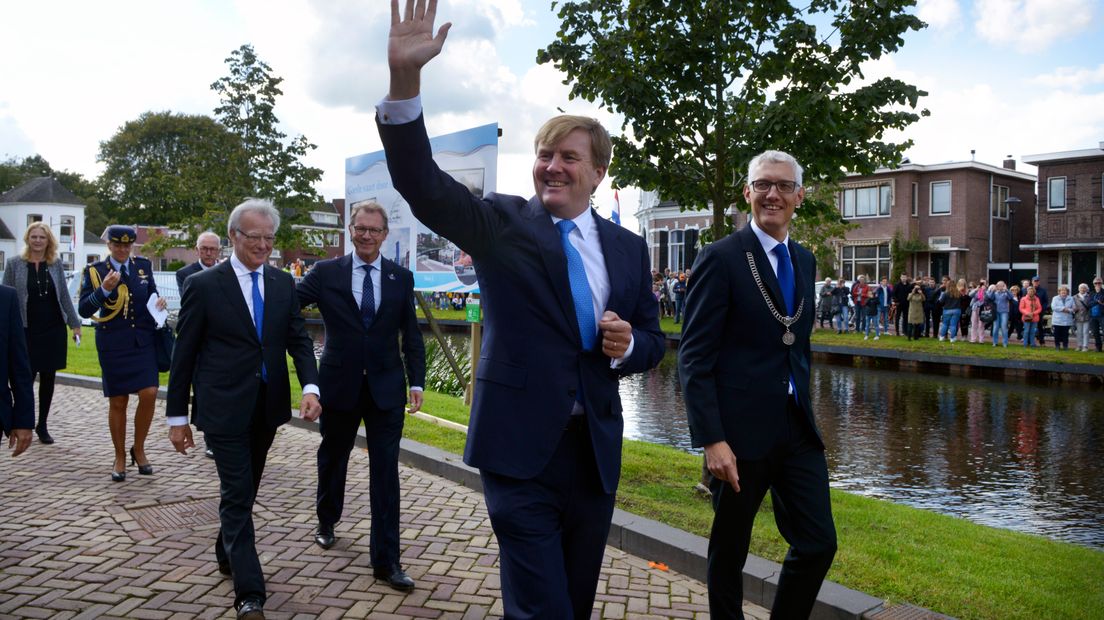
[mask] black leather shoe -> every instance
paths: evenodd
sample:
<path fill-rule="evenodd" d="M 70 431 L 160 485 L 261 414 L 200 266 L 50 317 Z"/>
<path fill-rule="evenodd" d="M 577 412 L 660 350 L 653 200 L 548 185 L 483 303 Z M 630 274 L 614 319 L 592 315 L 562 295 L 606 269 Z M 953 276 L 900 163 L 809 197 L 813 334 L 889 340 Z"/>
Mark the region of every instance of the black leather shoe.
<path fill-rule="evenodd" d="M 51 444 L 55 443 L 54 439 L 51 436 L 45 426 L 39 426 L 35 429 L 41 443 L 46 444 Z"/>
<path fill-rule="evenodd" d="M 208 447 L 206 447 L 204 451 L 205 457 L 213 459 L 214 457 L 214 453 L 212 449 Z"/>
<path fill-rule="evenodd" d="M 333 547 L 336 541 L 334 533 L 334 529 L 332 525 L 328 526 L 320 524 L 314 539 L 317 545 L 324 549 L 329 549 Z"/>
<path fill-rule="evenodd" d="M 125 481 L 126 477 L 126 470 L 120 472 L 112 471 L 111 476 L 112 481 L 117 482 L 121 482 Z"/>
<path fill-rule="evenodd" d="M 140 475 L 153 475 L 153 469 L 152 465 L 148 463 L 144 465 L 137 464 L 134 447 L 130 448 L 130 453 L 132 464 L 137 465 L 138 469 Z"/>
<path fill-rule="evenodd" d="M 400 565 L 395 565 L 386 570 L 377 569 L 373 571 L 373 576 L 378 580 L 383 581 L 392 588 L 400 591 L 407 592 L 412 591 L 415 587 L 415 583 L 402 569 Z"/>
<path fill-rule="evenodd" d="M 264 620 L 265 618 L 262 603 L 252 599 L 243 601 L 237 609 L 237 620 Z"/>
<path fill-rule="evenodd" d="M 218 570 L 220 574 L 228 576 L 232 576 L 232 570 L 229 561 L 218 561 Z"/>

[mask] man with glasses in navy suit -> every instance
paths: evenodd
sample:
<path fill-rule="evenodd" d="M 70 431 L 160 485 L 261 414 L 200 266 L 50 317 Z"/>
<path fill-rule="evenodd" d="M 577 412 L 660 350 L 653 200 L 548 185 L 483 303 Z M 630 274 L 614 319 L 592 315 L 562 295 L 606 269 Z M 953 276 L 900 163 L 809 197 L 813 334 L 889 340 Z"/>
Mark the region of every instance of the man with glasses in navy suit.
<path fill-rule="evenodd" d="M 698 256 L 689 288 L 684 328 L 679 349 L 679 371 L 694 447 L 704 447 L 715 514 L 709 545 L 707 580 L 712 618 L 743 618 L 742 576 L 755 516 L 768 489 L 771 493 L 776 524 L 791 547 L 783 564 L 772 612 L 772 618 L 808 618 L 836 549 L 836 536 L 831 511 L 825 449 L 813 416 L 810 393 L 810 339 L 815 311 L 814 282 L 816 266 L 813 254 L 789 238 L 789 225 L 804 196 L 801 167 L 791 155 L 778 151 L 767 151 L 750 160 L 744 196 L 753 211 L 746 227 L 706 247 Z"/>

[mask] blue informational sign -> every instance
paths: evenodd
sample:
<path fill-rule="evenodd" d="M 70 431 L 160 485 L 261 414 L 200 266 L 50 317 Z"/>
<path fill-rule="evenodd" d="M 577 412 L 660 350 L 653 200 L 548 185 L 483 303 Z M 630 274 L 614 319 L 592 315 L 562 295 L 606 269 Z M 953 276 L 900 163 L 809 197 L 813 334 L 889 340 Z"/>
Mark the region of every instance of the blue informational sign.
<path fill-rule="evenodd" d="M 475 270 L 470 257 L 451 242 L 430 230 L 414 218 L 408 205 L 393 187 L 387 168 L 383 150 L 346 159 L 346 222 L 352 207 L 363 201 L 376 201 L 388 211 L 389 232 L 381 253 L 414 273 L 416 291 L 478 293 Z M 437 165 L 480 198 L 495 190 L 496 182 L 498 143 L 498 124 L 490 124 L 430 139 Z M 346 236 L 345 252 L 353 251 L 351 240 Z"/>

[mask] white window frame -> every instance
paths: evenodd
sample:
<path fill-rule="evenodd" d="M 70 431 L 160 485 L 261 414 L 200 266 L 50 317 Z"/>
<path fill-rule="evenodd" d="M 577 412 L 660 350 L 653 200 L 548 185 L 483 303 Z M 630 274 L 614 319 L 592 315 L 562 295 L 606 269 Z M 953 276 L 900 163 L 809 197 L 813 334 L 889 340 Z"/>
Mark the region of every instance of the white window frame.
<path fill-rule="evenodd" d="M 685 231 L 681 229 L 676 229 L 668 231 L 668 263 L 672 272 L 682 271 L 685 257 L 685 248 L 684 244 L 685 236 Z"/>
<path fill-rule="evenodd" d="M 1005 202 L 1010 194 L 1010 187 L 993 184 L 991 189 L 993 200 L 991 206 L 991 217 L 995 219 L 1000 219 L 1007 220 L 1009 216 L 1007 203 Z"/>
<path fill-rule="evenodd" d="M 844 219 L 868 219 L 882 217 L 890 217 L 892 212 L 893 196 L 893 185 L 889 183 L 883 183 L 877 185 L 857 187 L 846 187 L 841 190 L 839 200 L 839 206 L 841 214 Z M 859 205 L 860 201 L 870 206 L 870 197 L 864 197 L 860 200 L 860 192 L 865 192 L 869 190 L 875 190 L 873 213 L 858 214 Z M 847 207 L 850 200 L 850 209 Z"/>
<path fill-rule="evenodd" d="M 1067 207 L 1067 176 L 1055 176 L 1047 178 L 1047 211 L 1065 211 Z M 1053 189 L 1056 181 L 1061 181 L 1061 186 L 1062 202 L 1061 206 L 1055 206 L 1053 198 L 1054 194 Z"/>
<path fill-rule="evenodd" d="M 27 224 L 28 228 L 32 223 L 39 222 L 43 222 L 43 214 L 31 213 L 27 215 Z"/>
<path fill-rule="evenodd" d="M 943 180 L 930 182 L 929 187 L 929 216 L 937 217 L 942 216 L 948 216 L 952 214 L 953 192 L 953 185 L 951 180 Z M 942 185 L 947 185 L 947 212 L 935 212 L 935 188 Z"/>

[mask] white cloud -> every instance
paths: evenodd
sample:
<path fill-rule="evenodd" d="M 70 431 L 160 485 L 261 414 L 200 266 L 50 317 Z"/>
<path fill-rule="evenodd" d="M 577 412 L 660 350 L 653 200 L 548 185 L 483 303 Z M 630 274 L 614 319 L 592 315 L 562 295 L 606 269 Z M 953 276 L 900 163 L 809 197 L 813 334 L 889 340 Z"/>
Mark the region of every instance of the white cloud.
<path fill-rule="evenodd" d="M 962 11 L 958 0 L 919 0 L 917 7 L 917 16 L 935 30 L 957 30 L 961 24 Z"/>
<path fill-rule="evenodd" d="M 1011 47 L 1023 53 L 1042 51 L 1059 40 L 1077 33 L 1093 24 L 1094 0 L 977 0 L 974 10 L 976 32 L 984 39 L 992 43 Z"/>
<path fill-rule="evenodd" d="M 1075 67 L 1059 67 L 1050 73 L 1037 75 L 1029 81 L 1034 84 L 1049 88 L 1075 90 L 1081 90 L 1088 86 L 1104 83 L 1104 63 L 1095 68 Z"/>

